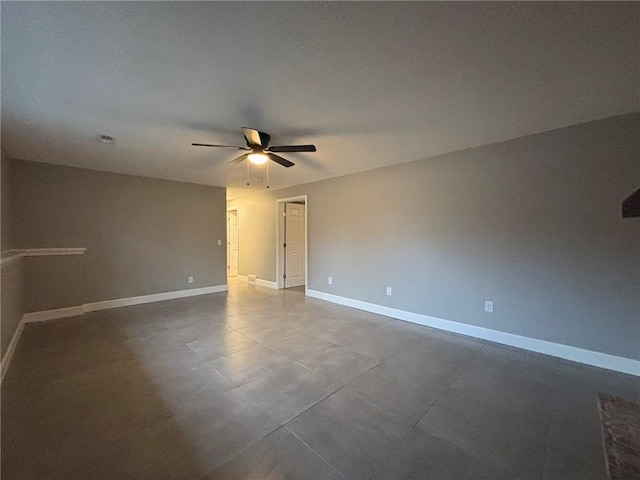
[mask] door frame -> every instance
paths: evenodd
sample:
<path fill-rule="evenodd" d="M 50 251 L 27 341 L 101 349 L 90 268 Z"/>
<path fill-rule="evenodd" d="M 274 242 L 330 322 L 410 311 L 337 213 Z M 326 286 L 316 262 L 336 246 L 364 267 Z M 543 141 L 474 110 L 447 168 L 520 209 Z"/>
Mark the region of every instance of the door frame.
<path fill-rule="evenodd" d="M 284 289 L 284 284 L 282 276 L 283 272 L 281 266 L 282 260 L 280 247 L 283 239 L 280 239 L 280 230 L 282 217 L 280 214 L 280 210 L 281 204 L 298 201 L 304 201 L 305 209 L 305 223 L 304 246 L 305 251 L 304 255 L 305 277 L 305 295 L 307 294 L 308 288 L 309 271 L 308 268 L 308 198 L 306 193 L 298 196 L 276 199 L 276 284 L 276 289 Z"/>
<path fill-rule="evenodd" d="M 239 209 L 237 205 L 233 207 L 227 207 L 226 212 L 226 237 L 227 269 L 227 278 L 231 277 L 230 276 L 230 214 L 231 210 L 236 212 L 236 220 L 238 224 L 238 271 L 235 277 L 236 279 L 239 275 Z"/>

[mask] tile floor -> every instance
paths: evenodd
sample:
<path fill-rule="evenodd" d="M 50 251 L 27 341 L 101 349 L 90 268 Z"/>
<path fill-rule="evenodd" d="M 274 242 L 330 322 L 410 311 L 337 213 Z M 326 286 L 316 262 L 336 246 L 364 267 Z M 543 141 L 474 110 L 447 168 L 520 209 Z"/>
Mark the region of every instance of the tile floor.
<path fill-rule="evenodd" d="M 640 379 L 450 334 L 305 297 L 301 290 L 277 291 L 232 282 L 230 292 L 104 311 L 27 326 L 2 387 L 2 479 L 231 479 L 236 478 L 347 479 L 603 479 L 605 475 L 595 394 L 600 391 L 640 400 Z"/>

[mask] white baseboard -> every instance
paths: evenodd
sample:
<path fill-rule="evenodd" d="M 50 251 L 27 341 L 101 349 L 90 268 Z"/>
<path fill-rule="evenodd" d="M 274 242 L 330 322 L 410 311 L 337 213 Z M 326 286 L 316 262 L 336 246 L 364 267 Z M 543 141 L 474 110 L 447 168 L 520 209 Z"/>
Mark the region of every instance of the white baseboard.
<path fill-rule="evenodd" d="M 4 355 L 1 362 L 0 373 L 0 383 L 2 382 L 8 369 L 10 363 L 20 338 L 24 328 L 25 323 L 24 319 L 21 319 L 12 338 Z"/>
<path fill-rule="evenodd" d="M 83 305 L 84 312 L 90 312 L 94 311 L 135 305 L 175 299 L 227 291 L 227 285 L 214 286 L 183 290 L 125 298 L 89 303 Z"/>
<path fill-rule="evenodd" d="M 76 306 L 42 311 L 27 313 L 23 314 L 23 319 L 24 323 L 30 323 L 50 320 L 69 317 L 84 314 L 84 309 L 82 305 L 80 306 Z"/>
<path fill-rule="evenodd" d="M 256 278 L 256 285 L 274 289 L 277 289 L 277 283 L 272 281 L 263 280 L 263 279 Z M 236 275 L 238 276 L 234 277 L 241 281 L 249 283 L 249 281 L 248 276 L 240 275 Z"/>
<path fill-rule="evenodd" d="M 23 321 L 29 323 L 79 315 L 94 311 L 155 302 L 221 292 L 227 291 L 228 285 L 221 285 L 153 294 L 88 303 L 79 306 L 36 312 L 24 314 Z"/>
<path fill-rule="evenodd" d="M 546 341 L 452 321 L 375 304 L 309 289 L 305 293 L 311 297 L 346 306 L 430 327 L 511 346 L 576 362 L 633 375 L 640 376 L 640 361 Z"/>
<path fill-rule="evenodd" d="M 276 289 L 278 288 L 276 282 L 264 280 L 260 278 L 256 279 L 256 285 L 257 285 L 269 288 Z"/>
<path fill-rule="evenodd" d="M 70 307 L 37 312 L 33 312 L 24 314 L 4 355 L 1 362 L 0 375 L 0 382 L 2 382 L 22 333 L 24 328 L 25 324 L 62 318 L 80 315 L 84 313 L 101 310 L 168 300 L 226 291 L 229 289 L 227 285 L 214 286 L 169 292 L 97 302 L 89 303 L 79 306 Z"/>

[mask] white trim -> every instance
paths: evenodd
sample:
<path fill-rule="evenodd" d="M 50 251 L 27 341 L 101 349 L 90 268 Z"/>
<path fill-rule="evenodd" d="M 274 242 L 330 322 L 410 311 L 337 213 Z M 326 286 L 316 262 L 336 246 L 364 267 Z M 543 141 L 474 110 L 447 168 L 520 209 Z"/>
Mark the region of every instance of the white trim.
<path fill-rule="evenodd" d="M 255 285 L 274 289 L 278 289 L 276 282 L 266 280 L 257 278 L 256 279 Z M 236 278 L 237 280 L 249 283 L 249 281 L 248 277 L 249 276 L 239 275 L 235 277 L 230 277 L 232 278 Z"/>
<path fill-rule="evenodd" d="M 48 248 L 26 249 L 23 251 L 24 256 L 47 256 L 70 255 L 80 255 L 85 253 L 86 248 L 77 248 Z"/>
<path fill-rule="evenodd" d="M 141 296 L 90 303 L 84 305 L 44 311 L 37 312 L 25 313 L 19 323 L 1 362 L 0 371 L 0 384 L 3 380 L 23 331 L 25 324 L 74 316 L 93 311 L 168 300 L 213 293 L 223 292 L 228 290 L 228 285 L 213 286 Z"/>
<path fill-rule="evenodd" d="M 8 251 L 2 252 L 2 258 L 0 262 L 0 267 L 5 267 L 13 263 L 24 256 L 22 251 L 17 250 L 12 250 Z"/>
<path fill-rule="evenodd" d="M 485 328 L 442 319 L 426 315 L 410 312 L 340 296 L 314 290 L 308 289 L 306 293 L 310 297 L 398 319 L 434 328 L 511 346 L 568 360 L 636 376 L 640 376 L 640 361 L 575 347 L 522 336 Z"/>
<path fill-rule="evenodd" d="M 257 278 L 256 281 L 256 285 L 257 285 L 273 289 L 278 289 L 276 282 L 261 279 Z"/>
<path fill-rule="evenodd" d="M 23 257 L 38 256 L 50 256 L 73 255 L 80 255 L 85 253 L 86 248 L 78 248 L 74 247 L 70 248 L 44 248 L 22 249 L 15 249 L 2 252 L 3 259 L 0 262 L 0 266 L 4 267 L 12 263 L 19 258 Z"/>
<path fill-rule="evenodd" d="M 299 201 L 304 201 L 305 209 L 305 254 L 304 258 L 305 268 L 305 294 L 307 294 L 309 273 L 308 268 L 308 215 L 309 211 L 308 204 L 308 197 L 306 193 L 298 196 L 276 199 L 276 253 L 275 258 L 276 276 L 275 289 L 281 289 L 284 287 L 280 270 L 280 238 L 280 218 L 279 204 L 281 203 Z"/>
<path fill-rule="evenodd" d="M 22 333 L 24 328 L 25 322 L 24 323 L 24 316 L 20 321 L 4 355 L 1 362 L 0 373 L 0 383 L 2 382 L 9 367 L 12 358 Z"/>
<path fill-rule="evenodd" d="M 94 311 L 155 302 L 175 299 L 213 293 L 223 292 L 228 290 L 228 285 L 221 285 L 176 291 L 133 297 L 116 299 L 89 303 L 79 306 L 36 312 L 28 313 L 24 315 L 23 319 L 25 323 L 29 323 L 79 315 Z"/>
<path fill-rule="evenodd" d="M 84 311 L 89 312 L 113 308 L 163 301 L 206 294 L 223 292 L 228 290 L 228 285 L 222 285 L 214 286 L 168 292 L 125 298 L 89 303 L 83 305 Z"/>
<path fill-rule="evenodd" d="M 25 313 L 22 320 L 26 323 L 31 323 L 56 319 L 70 317 L 80 315 L 84 313 L 84 310 L 83 306 L 74 306 L 70 307 L 48 310 L 35 312 Z"/>
<path fill-rule="evenodd" d="M 237 272 L 234 276 L 230 276 L 230 217 L 229 213 L 232 211 L 236 211 L 236 219 L 238 231 L 237 233 L 238 237 L 238 261 L 237 270 L 239 273 L 239 232 L 240 228 L 239 215 L 239 208 L 237 205 L 232 207 L 227 207 L 226 212 L 226 231 L 227 239 L 226 237 L 227 267 L 227 276 L 230 278 L 234 278 L 239 276 Z"/>

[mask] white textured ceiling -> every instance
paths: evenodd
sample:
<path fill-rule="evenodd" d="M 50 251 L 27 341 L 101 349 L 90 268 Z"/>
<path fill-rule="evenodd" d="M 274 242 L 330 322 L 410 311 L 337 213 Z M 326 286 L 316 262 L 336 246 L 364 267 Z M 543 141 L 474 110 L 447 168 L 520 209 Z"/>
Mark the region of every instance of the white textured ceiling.
<path fill-rule="evenodd" d="M 365 170 L 637 110 L 639 85 L 640 3 L 370 3 L 48 2 L 1 2 L 1 46 L 2 144 L 11 157 L 228 187 L 231 198 L 247 191 L 245 165 L 226 166 L 236 152 L 192 147 L 191 142 L 243 144 L 240 126 L 251 126 L 272 134 L 272 144 L 313 143 L 319 148 L 316 154 L 282 154 L 298 164 L 289 170 L 274 164 L 270 168 L 272 189 Z M 118 138 L 112 147 L 96 141 L 101 132 Z"/>

